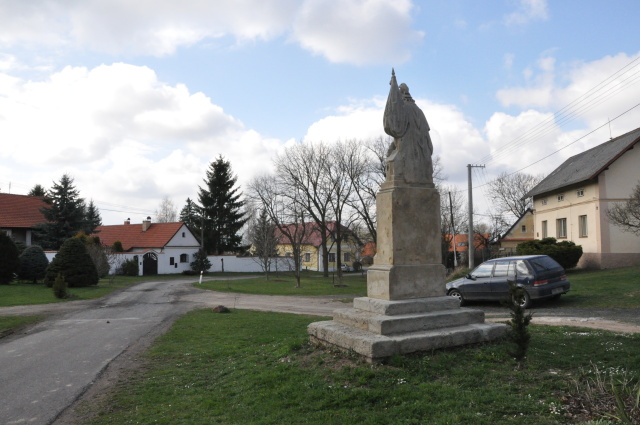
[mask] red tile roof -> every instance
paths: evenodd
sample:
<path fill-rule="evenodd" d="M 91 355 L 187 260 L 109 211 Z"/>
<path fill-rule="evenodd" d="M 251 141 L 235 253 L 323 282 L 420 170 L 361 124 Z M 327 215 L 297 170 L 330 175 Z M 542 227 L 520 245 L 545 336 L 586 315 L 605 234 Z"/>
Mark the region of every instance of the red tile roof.
<path fill-rule="evenodd" d="M 456 252 L 466 252 L 468 249 L 467 242 L 468 244 L 468 234 L 455 234 Z M 476 233 L 474 236 L 474 248 L 477 249 L 485 248 L 484 241 L 489 239 L 490 234 L 486 233 L 482 235 L 483 237 Z M 449 245 L 449 251 L 452 252 L 454 251 L 453 245 L 453 241 L 450 240 Z M 445 235 L 446 239 L 452 239 L 452 234 L 447 234 L 449 235 Z M 464 246 L 458 246 L 463 242 Z"/>
<path fill-rule="evenodd" d="M 48 206 L 41 197 L 0 193 L 0 228 L 32 228 L 39 224 L 47 222 L 39 209 Z"/>
<path fill-rule="evenodd" d="M 106 225 L 97 227 L 94 235 L 99 237 L 102 244 L 110 246 L 117 241 L 121 242 L 124 250 L 128 251 L 133 248 L 164 248 L 183 225 L 182 221 L 172 223 L 151 223 L 148 229 L 144 232 L 141 224 Z"/>

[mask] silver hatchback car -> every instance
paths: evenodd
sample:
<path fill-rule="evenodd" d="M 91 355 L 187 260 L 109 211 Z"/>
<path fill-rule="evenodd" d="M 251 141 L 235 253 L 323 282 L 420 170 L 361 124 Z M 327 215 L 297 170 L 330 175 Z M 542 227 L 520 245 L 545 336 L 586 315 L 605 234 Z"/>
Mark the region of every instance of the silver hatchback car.
<path fill-rule="evenodd" d="M 462 304 L 469 300 L 480 300 L 499 301 L 505 299 L 509 296 L 509 281 L 515 281 L 517 285 L 525 289 L 525 295 L 520 304 L 527 309 L 533 300 L 552 298 L 557 298 L 566 293 L 570 290 L 570 283 L 567 279 L 564 268 L 549 256 L 543 255 L 527 255 L 492 259 L 481 264 L 465 277 L 446 283 L 447 295 L 458 298 Z"/>

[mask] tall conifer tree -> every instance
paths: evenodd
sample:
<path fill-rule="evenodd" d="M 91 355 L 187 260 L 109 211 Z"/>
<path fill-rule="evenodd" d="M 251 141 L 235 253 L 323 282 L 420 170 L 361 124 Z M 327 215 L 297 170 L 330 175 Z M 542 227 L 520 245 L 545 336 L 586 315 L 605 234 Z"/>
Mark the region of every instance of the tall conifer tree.
<path fill-rule="evenodd" d="M 225 252 L 238 251 L 243 237 L 238 233 L 247 220 L 243 210 L 245 202 L 241 198 L 241 193 L 236 185 L 237 177 L 233 175 L 230 162 L 219 156 L 210 166 L 206 173 L 205 188 L 199 187 L 199 198 L 204 224 L 204 248 L 210 254 L 220 255 Z"/>
<path fill-rule="evenodd" d="M 73 178 L 64 173 L 59 183 L 54 183 L 52 188 L 44 199 L 50 206 L 40 209 L 47 223 L 40 226 L 37 232 L 37 238 L 43 248 L 57 250 L 65 240 L 73 236 L 77 231 L 82 230 L 85 225 L 85 203 L 83 199 L 79 197 L 79 193 L 73 184 Z"/>

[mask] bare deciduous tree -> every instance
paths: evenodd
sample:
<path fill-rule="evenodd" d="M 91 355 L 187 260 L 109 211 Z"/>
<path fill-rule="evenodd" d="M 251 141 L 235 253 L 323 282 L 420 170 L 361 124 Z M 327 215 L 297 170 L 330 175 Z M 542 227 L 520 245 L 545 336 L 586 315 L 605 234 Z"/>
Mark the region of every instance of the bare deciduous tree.
<path fill-rule="evenodd" d="M 177 209 L 172 200 L 168 196 L 164 196 L 159 206 L 155 211 L 155 221 L 159 223 L 168 223 L 177 221 L 178 214 Z"/>
<path fill-rule="evenodd" d="M 275 232 L 275 226 L 267 213 L 266 209 L 261 209 L 258 215 L 250 220 L 247 235 L 248 239 L 251 244 L 251 251 L 254 257 L 261 267 L 265 274 L 265 278 L 268 280 L 273 258 L 277 256 L 277 251 L 278 239 Z"/>
<path fill-rule="evenodd" d="M 274 176 L 262 176 L 254 179 L 248 186 L 249 195 L 255 202 L 259 202 L 265 212 L 276 228 L 276 236 L 282 244 L 290 245 L 292 250 L 290 257 L 293 262 L 293 271 L 297 282 L 296 287 L 300 287 L 302 252 L 303 245 L 313 228 L 309 223 L 305 223 L 306 210 L 302 207 L 302 203 L 293 188 L 284 185 Z"/>
<path fill-rule="evenodd" d="M 531 198 L 525 198 L 526 194 L 541 181 L 543 177 L 541 175 L 535 176 L 523 173 L 517 173 L 509 174 L 504 172 L 495 180 L 489 183 L 488 194 L 495 209 L 492 211 L 494 215 L 501 215 L 510 214 L 517 218 L 521 217 L 527 210 L 532 207 L 532 202 Z"/>
<path fill-rule="evenodd" d="M 283 191 L 282 195 L 297 203 L 316 224 L 321 232 L 321 246 L 323 262 L 322 267 L 324 276 L 328 276 L 327 223 L 330 218 L 330 200 L 332 195 L 327 177 L 327 164 L 330 154 L 330 148 L 324 143 L 298 143 L 286 149 L 282 155 L 278 155 L 274 160 L 279 187 L 290 188 Z"/>
<path fill-rule="evenodd" d="M 634 188 L 628 200 L 624 202 L 615 203 L 607 210 L 607 215 L 611 223 L 625 231 L 636 235 L 640 235 L 640 182 Z"/>

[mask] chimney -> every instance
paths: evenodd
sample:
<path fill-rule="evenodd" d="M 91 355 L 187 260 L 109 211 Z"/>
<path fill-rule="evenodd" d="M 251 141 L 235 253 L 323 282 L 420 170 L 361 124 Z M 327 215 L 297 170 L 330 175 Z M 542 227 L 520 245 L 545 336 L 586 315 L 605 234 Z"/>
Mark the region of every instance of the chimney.
<path fill-rule="evenodd" d="M 147 231 L 151 224 L 151 217 L 149 216 L 148 215 L 147 219 L 142 222 L 142 231 L 145 232 Z"/>
<path fill-rule="evenodd" d="M 130 218 L 128 218 L 124 221 L 124 225 L 130 225 Z"/>

